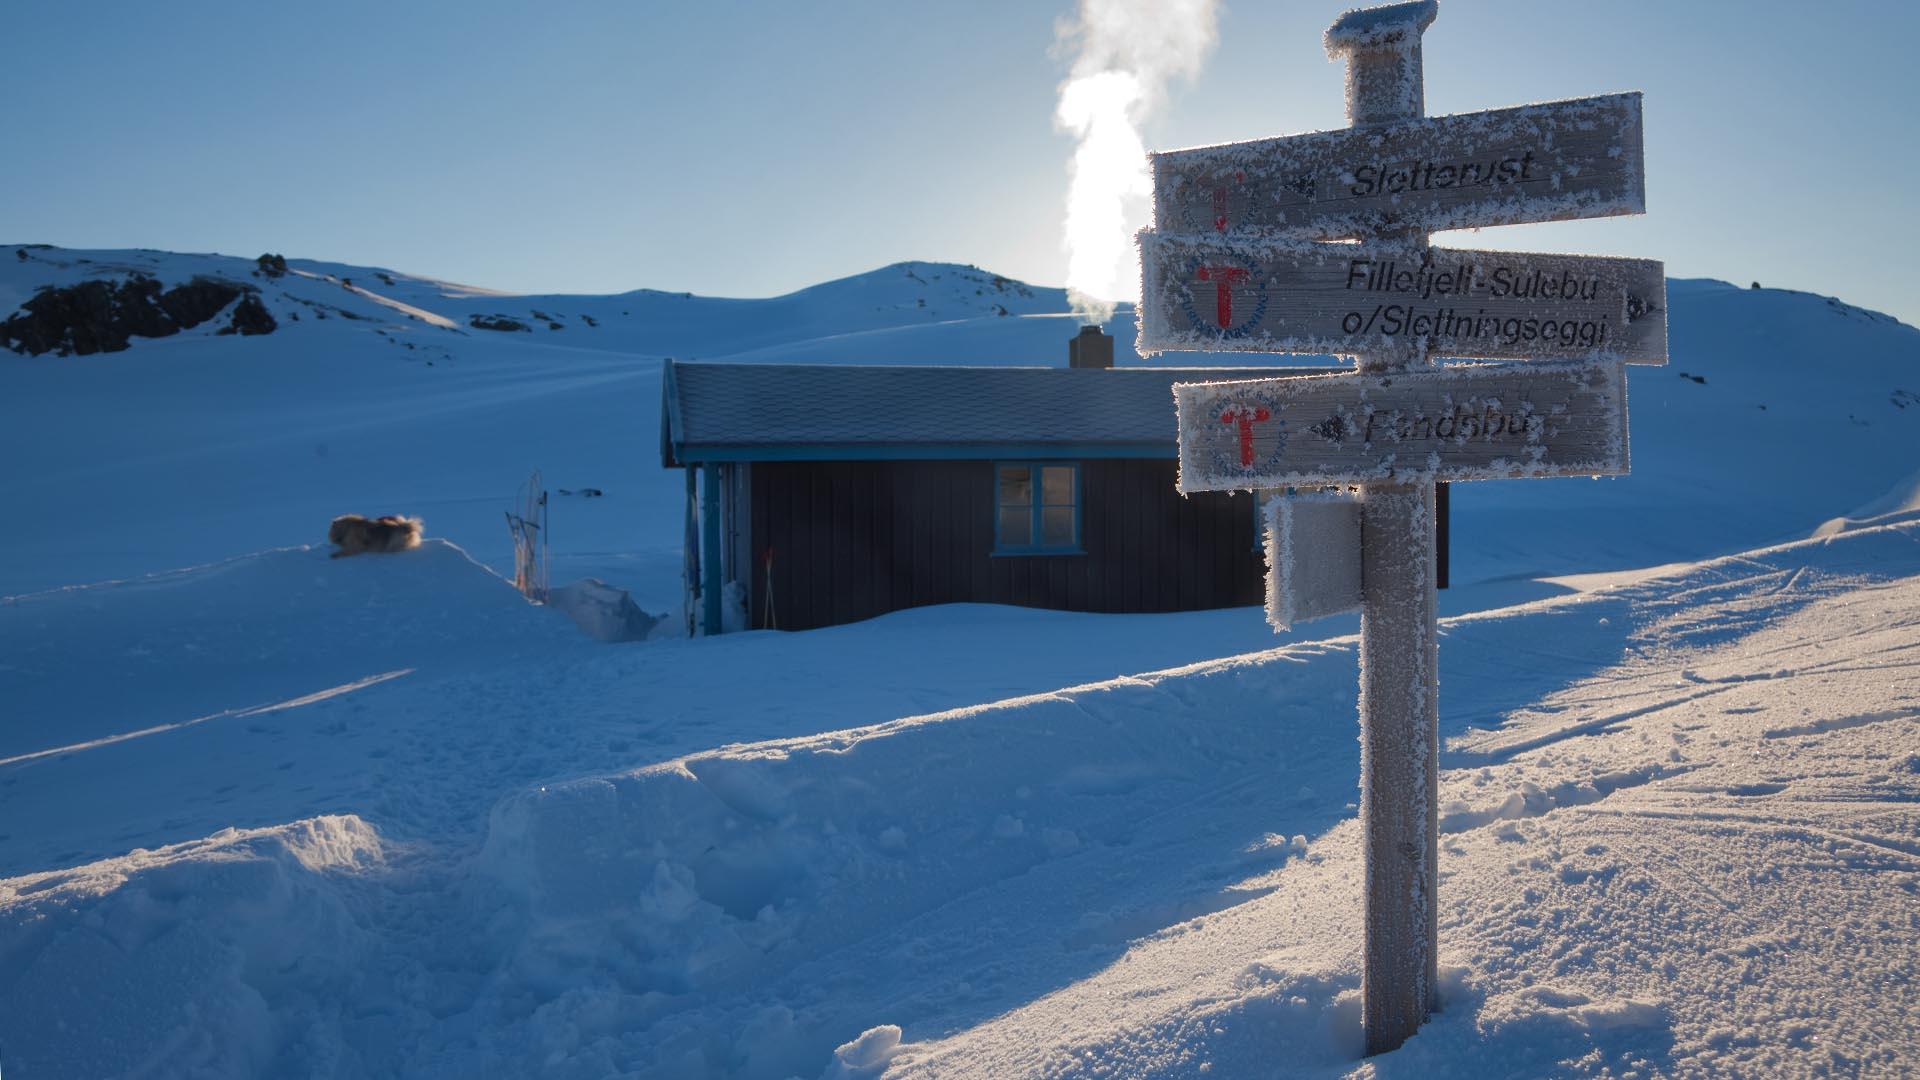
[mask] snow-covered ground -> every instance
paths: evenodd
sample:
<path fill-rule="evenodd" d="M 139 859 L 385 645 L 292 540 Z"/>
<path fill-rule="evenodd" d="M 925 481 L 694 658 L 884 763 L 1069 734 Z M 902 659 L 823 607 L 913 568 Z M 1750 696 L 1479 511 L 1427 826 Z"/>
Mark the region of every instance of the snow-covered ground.
<path fill-rule="evenodd" d="M 826 631 L 600 645 L 510 589 L 503 509 L 534 466 L 554 489 L 602 488 L 605 498 L 555 497 L 555 579 L 605 577 L 658 613 L 678 604 L 681 478 L 657 467 L 660 358 L 1057 364 L 1072 327 L 1062 294 L 943 264 L 906 264 L 768 301 L 724 301 L 648 292 L 608 297 L 508 297 L 367 268 L 292 261 L 286 278 L 251 278 L 251 259 L 0 247 L 0 316 L 34 289 L 132 265 L 175 283 L 205 272 L 252 280 L 281 329 L 245 339 L 196 330 L 101 356 L 0 357 L 0 433 L 16 520 L 0 541 L 0 1020 L 0 1069 L 11 1075 L 864 1077 L 1327 1075 L 1900 1074 L 1920 1067 L 1920 812 L 1920 397 L 1920 331 L 1821 297 L 1672 282 L 1673 366 L 1631 370 L 1635 475 L 1619 481 L 1532 481 L 1455 487 L 1455 579 L 1442 636 L 1444 1010 L 1400 1052 L 1357 1062 L 1358 854 L 1352 619 L 1326 620 L 1275 638 L 1254 609 L 1161 616 L 1093 616 L 976 606 L 923 609 Z M 401 556 L 331 560 L 318 540 L 333 513 L 420 513 L 433 540 Z M 476 330 L 473 316 L 520 320 L 527 331 Z"/>

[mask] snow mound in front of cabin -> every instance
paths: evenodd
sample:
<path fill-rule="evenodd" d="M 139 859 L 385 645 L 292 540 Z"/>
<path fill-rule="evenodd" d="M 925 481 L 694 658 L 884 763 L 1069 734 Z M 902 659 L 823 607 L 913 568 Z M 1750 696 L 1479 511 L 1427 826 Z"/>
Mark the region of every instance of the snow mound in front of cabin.
<path fill-rule="evenodd" d="M 225 831 L 207 838 L 56 872 L 0 880 L 0 1052 L 9 1075 L 62 1077 L 156 1075 L 232 1076 L 365 1074 L 367 1066 L 334 1040 L 310 1041 L 309 1034 L 334 1024 L 388 944 L 371 936 L 356 909 L 356 879 L 381 869 L 389 855 L 377 832 L 351 815 L 319 817 L 270 828 Z"/>
<path fill-rule="evenodd" d="M 476 666 L 573 635 L 566 623 L 531 605 L 511 586 L 446 541 L 430 539 L 412 551 L 334 559 L 326 547 L 281 549 L 131 580 L 51 590 L 9 598 L 0 608 L 0 698 L 8 701 L 11 718 L 0 730 L 0 759 L 232 709 L 247 709 L 393 672 Z"/>
<path fill-rule="evenodd" d="M 477 693 L 450 690 L 518 663 L 549 664 L 601 649 L 557 613 L 536 606 L 450 543 L 431 539 L 410 552 L 332 559 L 325 548 L 286 548 L 143 578 L 27 594 L 0 604 L 0 846 L 0 878 L 199 837 L 226 826 L 256 827 L 342 810 L 363 812 L 416 837 L 466 823 L 498 794 L 470 760 L 460 769 L 448 759 L 470 754 L 503 725 L 473 705 Z M 484 702 L 499 709 L 529 697 L 508 681 Z M 522 747 L 501 757 L 534 768 L 534 755 Z M 417 771 L 399 782 L 388 779 L 397 767 Z"/>

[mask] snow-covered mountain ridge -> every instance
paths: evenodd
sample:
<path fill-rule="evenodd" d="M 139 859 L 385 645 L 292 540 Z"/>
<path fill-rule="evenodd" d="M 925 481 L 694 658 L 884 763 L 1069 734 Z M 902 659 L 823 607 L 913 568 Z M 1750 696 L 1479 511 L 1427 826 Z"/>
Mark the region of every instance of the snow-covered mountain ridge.
<path fill-rule="evenodd" d="M 907 261 L 770 299 L 728 299 L 644 289 L 609 295 L 515 295 L 402 274 L 382 268 L 267 256 L 256 259 L 140 250 L 74 251 L 40 245 L 0 246 L 0 345 L 31 353 L 20 338 L 6 333 L 6 320 L 43 290 L 72 289 L 94 281 L 118 285 L 147 278 L 168 289 L 203 281 L 223 283 L 257 297 L 279 333 L 305 333 L 330 320 L 345 320 L 405 347 L 435 349 L 441 334 L 453 338 L 494 333 L 540 336 L 567 333 L 553 341 L 608 351 L 684 356 L 725 354 L 810 338 L 959 319 L 1061 312 L 1066 309 L 1064 290 L 1038 288 L 970 266 Z M 130 339 L 134 347 L 161 334 L 142 334 Z"/>

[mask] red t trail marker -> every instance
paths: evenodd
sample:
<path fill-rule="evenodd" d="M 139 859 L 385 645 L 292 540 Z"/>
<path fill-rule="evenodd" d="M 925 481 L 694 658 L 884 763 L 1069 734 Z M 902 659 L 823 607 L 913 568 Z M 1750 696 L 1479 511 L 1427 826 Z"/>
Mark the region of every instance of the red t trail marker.
<path fill-rule="evenodd" d="M 1233 327 L 1233 288 L 1250 280 L 1251 272 L 1242 267 L 1226 265 L 1200 265 L 1194 272 L 1198 282 L 1212 284 L 1214 291 L 1215 313 L 1215 325 L 1223 330 Z"/>
<path fill-rule="evenodd" d="M 1253 423 L 1270 421 L 1272 412 L 1264 406 L 1252 406 L 1245 408 L 1227 408 L 1219 413 L 1221 422 L 1237 427 L 1240 465 L 1250 468 L 1254 463 Z"/>
<path fill-rule="evenodd" d="M 1329 55 L 1347 61 L 1347 129 L 1154 154 L 1155 228 L 1142 233 L 1141 353 L 1174 350 L 1331 353 L 1357 357 L 1356 374 L 1177 385 L 1181 491 L 1292 489 L 1268 504 L 1269 619 L 1277 626 L 1360 607 L 1360 713 L 1366 865 L 1362 1017 L 1368 1055 L 1395 1049 L 1421 1026 L 1433 1005 L 1437 954 L 1437 638 L 1435 612 L 1435 481 L 1626 474 L 1629 463 L 1624 363 L 1663 364 L 1667 356 L 1665 273 L 1657 261 L 1429 248 L 1430 231 L 1638 213 L 1645 211 L 1640 94 L 1632 93 L 1425 119 L 1421 35 L 1439 13 L 1436 0 L 1350 10 L 1325 32 Z M 1434 356 L 1516 362 L 1438 368 Z"/>

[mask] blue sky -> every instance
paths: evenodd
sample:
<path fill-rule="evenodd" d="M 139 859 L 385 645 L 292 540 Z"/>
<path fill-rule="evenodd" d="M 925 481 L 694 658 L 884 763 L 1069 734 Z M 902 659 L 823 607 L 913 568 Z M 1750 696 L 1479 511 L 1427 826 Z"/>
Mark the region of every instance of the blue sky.
<path fill-rule="evenodd" d="M 1046 285 L 1065 279 L 1060 234 L 1071 144 L 1051 123 L 1056 91 L 1072 57 L 1053 45 L 1067 3 L 902 4 L 364 3 L 342 0 L 322 6 L 245 3 L 14 5 L 1 17 L 15 46 L 0 69 L 0 242 L 282 254 L 369 264 L 511 290 L 605 292 L 644 287 L 738 296 L 772 295 L 906 258 L 968 262 Z M 1910 44 L 1920 37 L 1920 8 L 1900 2 L 1736 3 L 1719 0 L 1445 0 L 1425 49 L 1429 113 L 1452 113 L 1619 90 L 1645 91 L 1649 213 L 1643 217 L 1448 233 L 1445 244 L 1660 257 L 1674 276 L 1706 276 L 1828 293 L 1920 323 L 1920 277 L 1907 253 L 1920 246 L 1920 98 Z M 1326 60 L 1318 38 L 1342 4 L 1240 3 L 1222 7 L 1219 45 L 1198 78 L 1176 85 L 1145 137 L 1154 149 L 1342 126 L 1341 67 Z"/>

